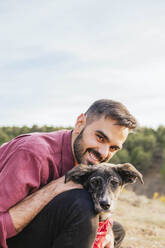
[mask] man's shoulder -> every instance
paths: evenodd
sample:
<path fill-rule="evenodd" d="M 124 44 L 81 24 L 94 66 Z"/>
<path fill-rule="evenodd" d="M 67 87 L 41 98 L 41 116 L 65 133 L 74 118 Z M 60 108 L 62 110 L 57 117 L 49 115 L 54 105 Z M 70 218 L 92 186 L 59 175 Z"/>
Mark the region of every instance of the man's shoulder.
<path fill-rule="evenodd" d="M 70 130 L 60 130 L 58 131 L 51 132 L 49 133 L 43 132 L 24 134 L 17 137 L 14 140 L 18 145 L 20 149 L 22 149 L 35 153 L 35 152 L 43 154 L 48 153 L 54 153 L 58 151 L 61 147 L 65 138 L 69 136 L 71 132 Z"/>

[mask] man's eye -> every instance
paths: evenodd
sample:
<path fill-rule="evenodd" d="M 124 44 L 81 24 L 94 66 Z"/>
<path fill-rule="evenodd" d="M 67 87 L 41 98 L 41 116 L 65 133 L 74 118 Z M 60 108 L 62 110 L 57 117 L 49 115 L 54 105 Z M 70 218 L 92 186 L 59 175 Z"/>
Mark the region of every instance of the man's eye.
<path fill-rule="evenodd" d="M 118 150 L 117 147 L 112 147 L 114 146 L 110 147 L 110 151 L 113 152 Z"/>
<path fill-rule="evenodd" d="M 104 142 L 104 138 L 102 136 L 98 135 L 97 136 L 97 137 L 100 142 Z"/>

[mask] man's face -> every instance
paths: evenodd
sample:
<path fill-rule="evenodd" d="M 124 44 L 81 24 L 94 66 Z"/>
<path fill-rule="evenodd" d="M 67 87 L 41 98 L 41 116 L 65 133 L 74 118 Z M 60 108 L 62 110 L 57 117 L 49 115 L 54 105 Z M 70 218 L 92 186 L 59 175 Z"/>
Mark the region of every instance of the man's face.
<path fill-rule="evenodd" d="M 73 144 L 74 152 L 75 157 L 78 163 L 81 163 L 89 165 L 90 164 L 94 165 L 110 160 L 115 153 L 122 148 L 122 146 L 128 136 L 129 130 L 128 128 L 122 126 L 116 125 L 116 120 L 109 119 L 105 119 L 103 116 L 102 118 L 98 119 L 87 125 L 84 128 L 79 134 L 76 138 Z"/>

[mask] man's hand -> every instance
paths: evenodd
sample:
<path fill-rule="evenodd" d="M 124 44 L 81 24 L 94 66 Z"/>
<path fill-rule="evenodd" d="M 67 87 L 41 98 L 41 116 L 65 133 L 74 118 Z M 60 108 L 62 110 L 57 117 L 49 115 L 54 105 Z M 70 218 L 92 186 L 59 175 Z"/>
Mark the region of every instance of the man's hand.
<path fill-rule="evenodd" d="M 51 183 L 56 185 L 56 193 L 57 193 L 56 195 L 69 190 L 74 189 L 81 189 L 84 187 L 80 184 L 79 184 L 74 183 L 76 182 L 70 181 L 66 183 L 64 182 L 65 180 L 65 176 L 61 177 L 49 183 Z"/>
<path fill-rule="evenodd" d="M 83 187 L 82 185 L 74 183 L 75 182 L 69 181 L 66 185 L 64 182 L 65 177 L 64 176 L 62 177 L 52 181 L 48 184 L 37 191 L 28 196 L 17 204 L 9 209 L 9 212 L 11 216 L 14 226 L 17 232 L 18 233 L 23 230 L 24 227 L 28 225 L 43 208 L 56 196 L 61 193 L 72 189 L 82 189 Z"/>

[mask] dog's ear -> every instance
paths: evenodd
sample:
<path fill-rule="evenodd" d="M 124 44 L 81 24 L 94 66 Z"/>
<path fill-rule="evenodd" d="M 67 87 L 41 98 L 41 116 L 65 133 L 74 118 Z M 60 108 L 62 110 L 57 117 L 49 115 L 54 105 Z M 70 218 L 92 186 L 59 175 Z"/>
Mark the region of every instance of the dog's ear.
<path fill-rule="evenodd" d="M 65 178 L 65 183 L 66 183 L 71 180 L 77 183 L 83 184 L 83 183 L 85 180 L 86 177 L 87 179 L 96 168 L 94 167 L 96 166 L 91 166 L 80 164 L 76 166 L 72 169 L 66 173 Z"/>
<path fill-rule="evenodd" d="M 136 181 L 137 177 L 141 183 L 144 184 L 143 178 L 142 174 L 131 164 L 129 163 L 125 163 L 123 164 L 119 164 L 114 166 L 115 169 L 117 173 L 121 176 L 123 182 L 123 186 L 125 184 L 131 183 L 134 183 Z"/>

